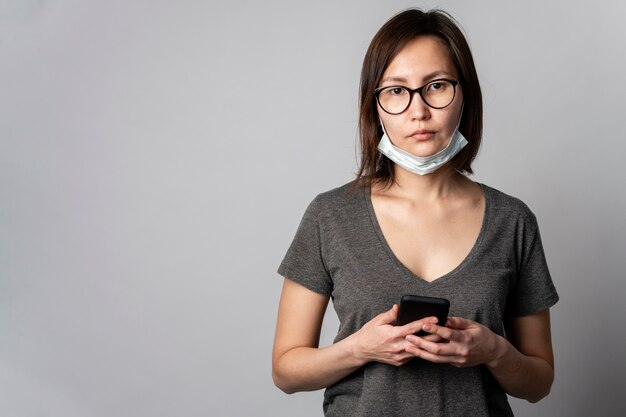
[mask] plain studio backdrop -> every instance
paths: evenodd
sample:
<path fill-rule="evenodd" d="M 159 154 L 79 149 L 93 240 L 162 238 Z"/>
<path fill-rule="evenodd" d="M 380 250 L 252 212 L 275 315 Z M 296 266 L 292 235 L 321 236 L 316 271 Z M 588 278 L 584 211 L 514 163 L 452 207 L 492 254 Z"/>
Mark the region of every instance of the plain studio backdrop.
<path fill-rule="evenodd" d="M 13 417 L 322 416 L 322 391 L 285 395 L 271 381 L 271 351 L 281 280 L 276 271 L 306 207 L 316 194 L 350 181 L 355 173 L 358 81 L 362 59 L 373 35 L 390 16 L 407 7 L 440 7 L 452 13 L 463 26 L 472 47 L 484 94 L 485 127 L 483 147 L 476 163 L 476 179 L 522 199 L 537 214 L 551 271 L 562 300 L 552 310 L 556 379 L 551 395 L 536 405 L 511 399 L 516 416 L 625 416 L 626 226 L 624 95 L 626 91 L 626 2 L 386 1 L 167 1 L 1 0 L 0 5 L 0 415 Z M 331 306 L 323 330 L 322 345 L 331 343 L 338 324 Z"/>

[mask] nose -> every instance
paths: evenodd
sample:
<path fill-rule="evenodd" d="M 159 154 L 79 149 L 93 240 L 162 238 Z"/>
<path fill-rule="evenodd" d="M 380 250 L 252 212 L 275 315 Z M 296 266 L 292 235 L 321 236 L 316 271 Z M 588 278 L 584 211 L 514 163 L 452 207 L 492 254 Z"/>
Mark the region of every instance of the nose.
<path fill-rule="evenodd" d="M 409 113 L 412 118 L 418 120 L 427 120 L 430 116 L 430 112 L 429 107 L 424 101 L 419 93 L 416 90 L 412 95 L 408 110 Z"/>

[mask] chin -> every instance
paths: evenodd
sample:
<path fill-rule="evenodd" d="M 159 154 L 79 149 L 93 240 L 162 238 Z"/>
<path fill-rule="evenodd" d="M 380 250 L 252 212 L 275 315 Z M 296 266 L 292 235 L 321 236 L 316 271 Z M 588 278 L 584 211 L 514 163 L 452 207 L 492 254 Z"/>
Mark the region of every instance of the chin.
<path fill-rule="evenodd" d="M 445 148 L 445 145 L 443 146 L 432 144 L 418 144 L 405 149 L 410 153 L 419 157 L 427 157 L 435 154 Z"/>

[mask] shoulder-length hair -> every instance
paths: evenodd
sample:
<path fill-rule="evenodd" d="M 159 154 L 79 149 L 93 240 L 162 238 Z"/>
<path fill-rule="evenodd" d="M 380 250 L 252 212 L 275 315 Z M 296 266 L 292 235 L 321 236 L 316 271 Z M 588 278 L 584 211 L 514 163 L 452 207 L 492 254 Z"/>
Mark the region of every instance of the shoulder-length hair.
<path fill-rule="evenodd" d="M 469 143 L 449 162 L 452 168 L 462 173 L 473 174 L 471 165 L 477 154 L 480 146 L 482 133 L 482 98 L 479 82 L 470 48 L 458 24 L 450 14 L 440 10 L 432 10 L 427 12 L 417 9 L 408 9 L 394 16 L 384 24 L 371 41 L 363 62 L 360 82 L 359 109 L 359 131 L 361 156 L 356 183 L 369 185 L 373 182 L 379 182 L 388 186 L 395 182 L 393 162 L 377 151 L 377 147 L 383 133 L 380 124 L 373 91 L 378 87 L 384 72 L 393 59 L 407 43 L 420 36 L 434 36 L 441 40 L 448 48 L 453 62 L 459 75 L 460 84 L 463 90 L 464 104 L 459 129 Z"/>

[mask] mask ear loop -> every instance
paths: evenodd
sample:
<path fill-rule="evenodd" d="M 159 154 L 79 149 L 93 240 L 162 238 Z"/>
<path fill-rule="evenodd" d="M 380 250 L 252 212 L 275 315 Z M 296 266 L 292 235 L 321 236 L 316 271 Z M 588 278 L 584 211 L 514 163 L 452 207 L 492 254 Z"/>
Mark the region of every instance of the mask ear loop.
<path fill-rule="evenodd" d="M 381 128 L 382 128 L 383 134 L 383 135 L 387 135 L 386 128 L 385 130 L 384 124 L 382 120 L 382 117 L 381 119 L 379 115 L 379 120 Z"/>
<path fill-rule="evenodd" d="M 457 125 L 454 134 L 457 132 L 462 135 L 459 129 L 460 127 L 461 122 L 463 118 L 464 113 L 464 100 L 463 100 L 460 113 L 460 117 Z M 454 171 L 455 171 L 461 175 L 466 176 L 457 168 L 455 168 Z M 464 136 L 463 134 L 463 138 L 465 138 Z M 467 139 L 465 139 L 466 141 L 467 143 Z"/>
<path fill-rule="evenodd" d="M 460 125 L 463 118 L 464 106 L 464 102 L 463 100 L 461 107 L 460 115 L 459 120 L 455 129 L 455 133 L 460 127 Z"/>

